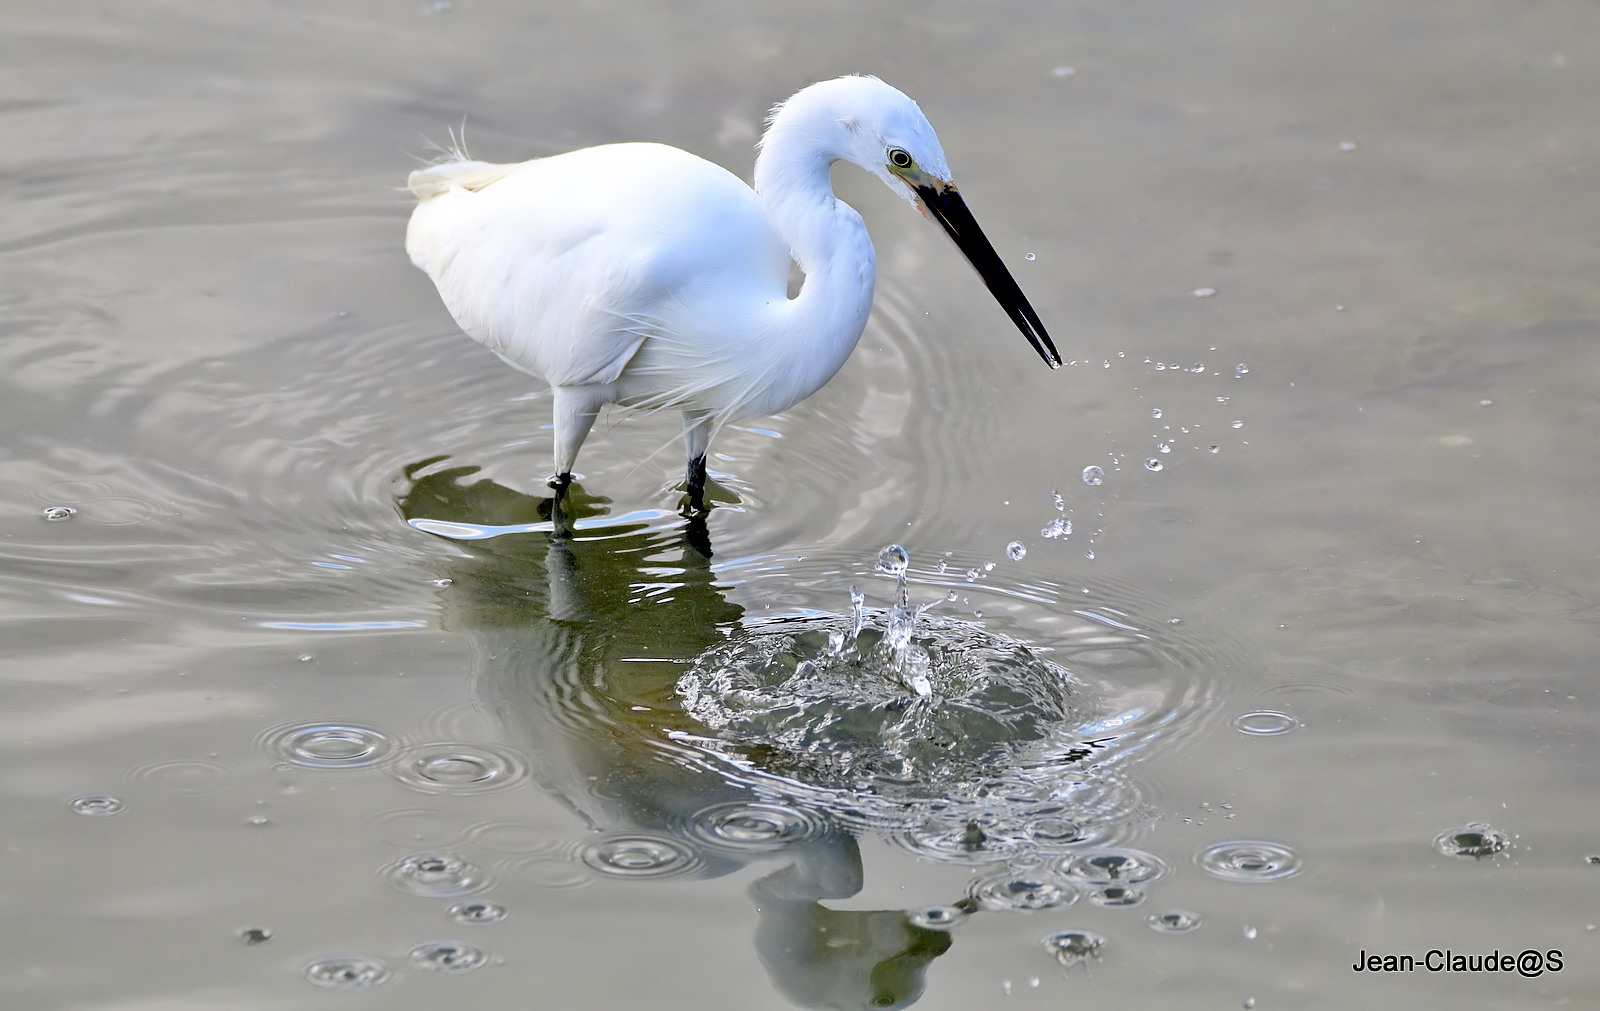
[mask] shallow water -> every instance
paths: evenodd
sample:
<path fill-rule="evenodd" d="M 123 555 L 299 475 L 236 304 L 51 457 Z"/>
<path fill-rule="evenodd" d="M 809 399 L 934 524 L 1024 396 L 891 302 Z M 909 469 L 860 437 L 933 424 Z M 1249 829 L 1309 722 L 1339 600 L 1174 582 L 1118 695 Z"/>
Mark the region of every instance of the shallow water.
<path fill-rule="evenodd" d="M 1600 203 L 1594 201 L 1600 12 L 1582 2 L 896 6 L 388 4 L 96 5 L 68 0 L 4 6 L 0 249 L 0 795 L 12 868 L 1 918 L 0 1003 L 28 1009 L 498 1007 L 1020 1006 L 1583 1007 L 1600 999 L 1595 634 Z M 879 245 L 879 298 L 863 344 L 833 383 L 790 413 L 724 433 L 710 469 L 736 499 L 690 537 L 677 517 L 675 420 L 603 420 L 579 461 L 590 513 L 569 539 L 547 534 L 548 397 L 460 335 L 402 251 L 404 174 L 464 120 L 474 153 L 506 161 L 619 138 L 675 142 L 746 174 L 765 108 L 807 82 L 862 69 L 885 76 L 927 110 L 974 209 L 1073 366 L 1044 370 L 944 239 L 869 180 L 836 173 Z M 717 737 L 685 713 L 678 682 L 705 651 L 789 622 L 849 613 L 852 584 L 881 612 L 893 591 L 871 562 L 892 541 L 911 551 L 914 601 L 942 600 L 929 616 L 1025 644 L 1076 677 L 1045 755 L 1024 750 L 941 793 L 920 780 L 843 782 L 812 755 Z M 1356 973 L 1358 955 L 1560 949 L 1559 972 Z"/>

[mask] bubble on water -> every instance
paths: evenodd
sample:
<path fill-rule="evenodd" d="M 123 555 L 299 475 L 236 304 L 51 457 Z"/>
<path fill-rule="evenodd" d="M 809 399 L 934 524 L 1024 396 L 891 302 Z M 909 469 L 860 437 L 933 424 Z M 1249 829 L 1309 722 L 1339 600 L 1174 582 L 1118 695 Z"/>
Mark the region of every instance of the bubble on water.
<path fill-rule="evenodd" d="M 390 978 L 391 972 L 381 960 L 362 957 L 342 957 L 321 960 L 308 965 L 304 972 L 305 978 L 314 985 L 324 989 L 355 991 L 368 990 L 384 983 Z"/>
<path fill-rule="evenodd" d="M 484 965 L 489 960 L 482 950 L 459 941 L 447 940 L 430 942 L 414 947 L 408 954 L 408 960 L 416 968 L 427 971 L 457 974 L 472 971 Z"/>
<path fill-rule="evenodd" d="M 262 745 L 271 756 L 300 767 L 319 769 L 343 769 L 369 767 L 381 763 L 394 748 L 395 742 L 379 730 L 359 725 L 339 723 L 294 723 L 271 728 L 262 737 Z"/>
<path fill-rule="evenodd" d="M 956 906 L 934 906 L 907 912 L 907 920 L 913 925 L 924 929 L 937 930 L 948 930 L 962 923 L 969 916 L 966 910 Z"/>
<path fill-rule="evenodd" d="M 78 513 L 74 507 L 63 505 L 44 507 L 40 514 L 46 522 L 60 522 L 69 520 Z"/>
<path fill-rule="evenodd" d="M 458 922 L 470 924 L 487 924 L 502 921 L 509 915 L 509 909 L 496 903 L 479 901 L 454 904 L 449 910 L 450 916 Z"/>
<path fill-rule="evenodd" d="M 1020 541 L 1010 541 L 1006 547 L 1006 554 L 1009 559 L 1013 561 L 1020 561 L 1026 556 L 1026 548 Z"/>
<path fill-rule="evenodd" d="M 232 774 L 222 766 L 200 761 L 177 760 L 148 764 L 133 771 L 134 777 L 149 782 L 176 793 L 191 796 L 205 796 L 223 792 L 230 784 Z"/>
<path fill-rule="evenodd" d="M 1029 261 L 1035 261 L 1036 257 L 1035 253 L 1031 252 L 1026 254 L 1025 259 Z"/>
<path fill-rule="evenodd" d="M 690 825 L 698 839 L 718 848 L 744 852 L 768 852 L 786 848 L 823 836 L 829 829 L 827 821 L 817 814 L 803 809 L 775 803 L 735 801 L 708 807 L 691 816 Z"/>
<path fill-rule="evenodd" d="M 1142 904 L 1147 897 L 1144 891 L 1134 886 L 1116 884 L 1092 886 L 1087 893 L 1088 899 L 1092 904 L 1109 907 L 1130 907 Z"/>
<path fill-rule="evenodd" d="M 457 856 L 435 852 L 423 852 L 409 855 L 383 869 L 385 876 L 399 889 L 418 896 L 440 898 L 459 896 L 483 890 L 489 886 L 491 880 L 480 868 Z"/>
<path fill-rule="evenodd" d="M 1147 922 L 1152 929 L 1167 933 L 1183 933 L 1195 930 L 1203 925 L 1203 917 L 1197 912 L 1179 909 L 1149 915 Z"/>
<path fill-rule="evenodd" d="M 1105 477 L 1104 470 L 1099 466 L 1095 465 L 1091 465 L 1084 468 L 1081 475 L 1082 480 L 1084 484 L 1093 487 L 1103 485 Z"/>
<path fill-rule="evenodd" d="M 1199 298 L 1207 298 L 1214 297 L 1217 293 L 1217 289 L 1210 287 L 1201 287 L 1193 290 L 1193 296 Z"/>
<path fill-rule="evenodd" d="M 1017 872 L 1010 870 L 974 880 L 968 890 L 970 897 L 985 908 L 1001 911 L 1032 911 L 1070 906 L 1080 898 L 1080 892 L 1073 883 L 1053 874 L 1042 871 Z"/>
<path fill-rule="evenodd" d="M 1146 460 L 1144 464 L 1145 469 L 1152 472 L 1158 472 L 1164 469 L 1164 464 L 1157 458 L 1152 457 Z"/>
<path fill-rule="evenodd" d="M 1435 845 L 1444 855 L 1473 858 L 1497 855 L 1509 848 L 1511 840 L 1508 835 L 1484 823 L 1473 822 L 1463 826 L 1446 831 L 1435 838 Z"/>
<path fill-rule="evenodd" d="M 653 879 L 682 876 L 700 870 L 702 859 L 682 841 L 665 836 L 631 833 L 610 836 L 594 841 L 584 848 L 581 858 L 587 866 L 606 875 L 636 879 Z"/>
<path fill-rule="evenodd" d="M 1151 413 L 1152 419 L 1161 419 L 1163 416 L 1163 411 L 1159 408 L 1153 408 Z"/>
<path fill-rule="evenodd" d="M 1296 717 L 1282 712 L 1264 710 L 1242 714 L 1234 719 L 1233 726 L 1242 733 L 1258 736 L 1267 736 L 1288 733 L 1300 728 L 1303 724 Z"/>
<path fill-rule="evenodd" d="M 899 576 L 905 572 L 909 563 L 908 555 L 905 548 L 894 543 L 882 549 L 878 556 L 875 567 L 877 571 L 894 576 Z"/>
<path fill-rule="evenodd" d="M 235 933 L 235 938 L 241 943 L 247 946 L 259 945 L 272 939 L 273 935 L 271 931 L 265 928 L 252 927 L 239 929 Z"/>
<path fill-rule="evenodd" d="M 394 764 L 394 774 L 401 783 L 413 789 L 428 793 L 476 794 L 517 786 L 528 778 L 528 766 L 509 750 L 486 744 L 430 743 L 407 749 Z"/>
<path fill-rule="evenodd" d="M 1161 442 L 1156 445 L 1159 453 L 1170 453 L 1172 448 L 1170 444 L 1165 442 Z"/>
<path fill-rule="evenodd" d="M 83 795 L 73 798 L 69 803 L 70 808 L 76 813 L 88 816 L 106 816 L 118 814 L 125 809 L 124 802 L 115 797 L 107 795 Z"/>
<path fill-rule="evenodd" d="M 1071 968 L 1099 955 L 1107 942 L 1104 936 L 1091 930 L 1062 930 L 1041 938 L 1041 945 L 1065 968 Z"/>
<path fill-rule="evenodd" d="M 1235 841 L 1218 844 L 1208 848 L 1198 855 L 1197 860 L 1202 869 L 1214 876 L 1228 880 L 1244 882 L 1265 882 L 1283 879 L 1298 874 L 1302 866 L 1301 858 L 1289 847 L 1277 843 L 1258 841 Z"/>
<path fill-rule="evenodd" d="M 1148 883 L 1163 877 L 1168 871 L 1167 864 L 1153 854 L 1130 848 L 1109 848 L 1075 854 L 1062 861 L 1061 869 L 1066 875 L 1082 881 L 1097 884 L 1117 884 L 1124 885 Z"/>
<path fill-rule="evenodd" d="M 1234 375 L 1237 377 L 1241 377 L 1247 375 L 1250 370 L 1246 363 L 1238 363 L 1234 369 Z"/>

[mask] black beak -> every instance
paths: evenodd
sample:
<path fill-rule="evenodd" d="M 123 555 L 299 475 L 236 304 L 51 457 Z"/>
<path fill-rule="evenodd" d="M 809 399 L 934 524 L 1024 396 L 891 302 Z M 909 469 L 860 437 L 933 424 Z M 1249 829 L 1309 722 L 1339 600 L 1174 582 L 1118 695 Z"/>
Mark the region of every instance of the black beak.
<path fill-rule="evenodd" d="M 916 186 L 916 191 L 928 213 L 939 222 L 975 268 L 993 295 L 1037 352 L 1052 369 L 1061 367 L 1063 361 L 1036 313 L 984 234 L 954 186 L 929 186 Z"/>

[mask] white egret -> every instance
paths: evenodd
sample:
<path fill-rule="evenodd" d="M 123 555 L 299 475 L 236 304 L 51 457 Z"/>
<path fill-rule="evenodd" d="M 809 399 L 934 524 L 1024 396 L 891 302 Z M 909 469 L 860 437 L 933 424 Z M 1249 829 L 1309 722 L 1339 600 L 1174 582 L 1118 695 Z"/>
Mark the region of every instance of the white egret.
<path fill-rule="evenodd" d="M 608 144 L 513 164 L 491 164 L 463 157 L 410 173 L 409 189 L 420 200 L 410 219 L 405 247 L 414 264 L 430 275 L 452 317 L 469 336 L 553 388 L 555 477 L 549 483 L 560 492 L 569 482 L 577 453 L 604 404 L 681 410 L 688 455 L 687 486 L 692 507 L 702 509 L 707 447 L 717 428 L 730 421 L 779 413 L 814 393 L 840 370 L 866 326 L 875 284 L 875 252 L 859 213 L 834 196 L 828 172 L 841 159 L 866 169 L 945 228 L 1022 333 L 1053 369 L 1062 363 L 1039 318 L 971 215 L 955 186 L 936 133 L 912 99 L 874 77 L 850 76 L 811 85 L 774 109 L 758 148 L 753 189 L 725 169 L 680 149 L 653 143 Z M 805 274 L 796 298 L 787 296 L 791 257 Z"/>

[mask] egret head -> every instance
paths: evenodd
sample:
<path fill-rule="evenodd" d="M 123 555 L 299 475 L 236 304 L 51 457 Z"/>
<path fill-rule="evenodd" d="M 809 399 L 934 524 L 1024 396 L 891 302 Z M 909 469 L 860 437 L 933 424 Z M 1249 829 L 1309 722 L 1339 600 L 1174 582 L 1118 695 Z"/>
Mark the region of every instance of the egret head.
<path fill-rule="evenodd" d="M 774 109 L 762 141 L 763 155 L 757 166 L 757 190 L 765 190 L 762 163 L 773 144 L 807 155 L 783 167 L 801 168 L 806 163 L 824 172 L 830 162 L 843 159 L 866 169 L 940 225 L 969 260 L 1002 307 L 1042 358 L 1053 368 L 1061 367 L 1061 358 L 1032 307 L 982 231 L 957 190 L 940 142 L 927 118 L 908 96 L 873 76 L 851 76 L 810 85 Z"/>

